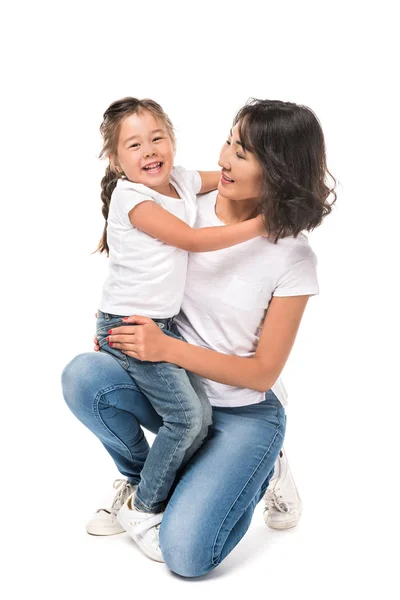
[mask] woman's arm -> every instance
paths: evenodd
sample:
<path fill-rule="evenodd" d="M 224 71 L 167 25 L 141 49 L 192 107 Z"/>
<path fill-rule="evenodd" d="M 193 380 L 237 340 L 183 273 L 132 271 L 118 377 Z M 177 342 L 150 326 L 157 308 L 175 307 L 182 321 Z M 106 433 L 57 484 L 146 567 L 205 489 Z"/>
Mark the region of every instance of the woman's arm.
<path fill-rule="evenodd" d="M 118 348 L 128 355 L 140 360 L 170 362 L 201 376 L 224 384 L 253 389 L 262 392 L 269 390 L 278 378 L 290 354 L 309 296 L 294 296 L 292 297 L 273 297 L 269 305 L 256 352 L 254 357 L 246 358 L 225 354 L 203 348 L 166 336 L 150 318 L 135 316 L 127 318 L 126 322 L 142 325 L 138 327 L 121 327 L 114 329 L 109 338 L 114 347 Z"/>
<path fill-rule="evenodd" d="M 261 215 L 255 218 L 233 225 L 219 226 L 194 229 L 154 202 L 145 200 L 130 210 L 129 217 L 131 224 L 138 229 L 165 243 L 190 252 L 204 252 L 218 250 L 229 247 L 265 234 L 264 222 Z"/>
<path fill-rule="evenodd" d="M 221 175 L 221 171 L 202 172 L 198 171 L 201 178 L 202 184 L 199 194 L 203 194 L 217 189 L 218 185 Z"/>

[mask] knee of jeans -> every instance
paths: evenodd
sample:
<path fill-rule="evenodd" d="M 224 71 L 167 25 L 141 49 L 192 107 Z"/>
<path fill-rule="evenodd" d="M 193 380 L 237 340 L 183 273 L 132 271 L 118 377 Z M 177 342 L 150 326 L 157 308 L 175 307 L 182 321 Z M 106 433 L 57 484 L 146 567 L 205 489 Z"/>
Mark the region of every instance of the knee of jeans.
<path fill-rule="evenodd" d="M 211 405 L 201 405 L 200 409 L 196 412 L 196 416 L 197 417 L 193 418 L 192 424 L 193 434 L 196 434 L 194 439 L 201 438 L 203 441 L 207 435 L 209 427 L 212 423 L 212 409 Z"/>
<path fill-rule="evenodd" d="M 171 422 L 176 426 L 184 428 L 187 436 L 193 438 L 193 440 L 198 436 L 203 427 L 203 410 L 201 404 L 194 404 L 189 408 L 184 409 L 186 410 L 181 410 L 179 414 L 171 417 Z"/>
<path fill-rule="evenodd" d="M 183 577 L 190 578 L 198 577 L 207 573 L 217 566 L 212 563 L 212 550 L 206 547 L 200 538 L 200 534 L 196 540 L 194 531 L 187 531 L 186 536 L 180 524 L 176 527 L 166 523 L 162 525 L 160 532 L 160 544 L 164 560 L 168 568 L 173 572 Z"/>
<path fill-rule="evenodd" d="M 77 356 L 64 368 L 61 379 L 63 395 L 66 403 L 73 413 L 75 412 L 82 398 L 85 396 L 84 391 L 85 376 L 87 379 L 89 371 L 88 366 L 89 361 L 92 366 L 93 360 L 93 353 L 85 353 Z"/>

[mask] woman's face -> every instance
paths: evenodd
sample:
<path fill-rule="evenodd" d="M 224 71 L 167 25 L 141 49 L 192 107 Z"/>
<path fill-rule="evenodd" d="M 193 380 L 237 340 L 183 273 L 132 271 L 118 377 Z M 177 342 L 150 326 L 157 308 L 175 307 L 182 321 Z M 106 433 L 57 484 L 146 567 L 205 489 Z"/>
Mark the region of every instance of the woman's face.
<path fill-rule="evenodd" d="M 259 162 L 253 153 L 244 150 L 239 137 L 239 124 L 236 124 L 231 131 L 228 139 L 222 147 L 218 164 L 222 169 L 221 177 L 218 186 L 218 190 L 225 198 L 238 201 L 241 200 L 256 200 L 260 195 L 262 190 L 263 178 L 262 168 Z"/>

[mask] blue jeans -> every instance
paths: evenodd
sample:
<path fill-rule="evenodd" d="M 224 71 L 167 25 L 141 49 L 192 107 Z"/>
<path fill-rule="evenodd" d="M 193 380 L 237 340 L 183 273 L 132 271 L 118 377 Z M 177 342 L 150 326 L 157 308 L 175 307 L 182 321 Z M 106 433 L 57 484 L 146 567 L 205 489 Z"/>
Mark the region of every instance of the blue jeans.
<path fill-rule="evenodd" d="M 166 508 L 160 530 L 161 549 L 167 566 L 174 572 L 185 577 L 196 577 L 211 571 L 232 551 L 247 531 L 256 505 L 262 498 L 273 473 L 274 464 L 282 447 L 285 430 L 285 414 L 282 406 L 273 393 L 268 391 L 264 402 L 248 406 L 213 409 L 213 421 L 206 440 L 181 474 Z M 114 460 L 118 470 L 134 483 L 138 483 L 149 449 L 142 427 L 154 433 L 162 426 L 162 420 L 127 372 L 111 357 L 104 353 L 86 353 L 78 356 L 70 362 L 64 370 L 62 380 L 64 397 L 69 407 L 76 417 L 98 437 Z"/>
<path fill-rule="evenodd" d="M 139 389 L 143 392 L 162 420 L 152 447 L 148 452 L 145 463 L 140 472 L 140 480 L 135 496 L 135 505 L 142 510 L 158 513 L 164 509 L 178 474 L 203 443 L 212 420 L 212 409 L 199 377 L 173 364 L 162 362 L 141 361 L 125 355 L 121 351 L 110 346 L 106 339 L 109 330 L 124 324 L 121 316 L 105 313 L 98 311 L 96 333 L 102 352 L 110 353 L 130 375 Z M 168 335 L 182 339 L 171 319 L 155 319 L 156 324 Z"/>

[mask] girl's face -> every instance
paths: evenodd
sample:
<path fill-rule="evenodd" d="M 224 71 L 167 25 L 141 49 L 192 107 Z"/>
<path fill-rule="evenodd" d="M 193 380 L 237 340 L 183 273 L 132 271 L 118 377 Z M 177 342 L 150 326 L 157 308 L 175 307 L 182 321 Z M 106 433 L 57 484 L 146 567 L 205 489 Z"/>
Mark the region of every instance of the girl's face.
<path fill-rule="evenodd" d="M 153 189 L 162 187 L 169 183 L 170 174 L 173 167 L 174 155 L 173 143 L 163 123 L 157 119 L 154 115 L 146 110 L 138 114 L 133 114 L 125 118 L 121 125 L 118 142 L 117 155 L 110 157 L 111 163 L 116 167 L 122 169 L 127 178 L 133 182 L 141 183 Z"/>
<path fill-rule="evenodd" d="M 253 153 L 244 150 L 239 137 L 239 124 L 236 124 L 230 132 L 228 139 L 223 146 L 220 153 L 219 165 L 222 169 L 221 177 L 218 186 L 218 190 L 225 198 L 238 201 L 243 200 L 256 200 L 260 195 L 262 190 L 263 174 L 261 165 Z"/>

